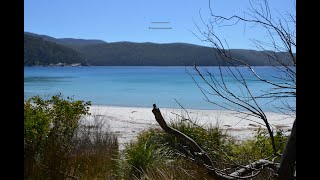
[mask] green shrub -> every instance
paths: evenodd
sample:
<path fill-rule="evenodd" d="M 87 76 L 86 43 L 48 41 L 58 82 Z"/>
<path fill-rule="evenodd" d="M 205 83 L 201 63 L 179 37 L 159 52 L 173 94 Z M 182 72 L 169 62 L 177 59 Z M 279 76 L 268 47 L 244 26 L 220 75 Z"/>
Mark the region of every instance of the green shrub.
<path fill-rule="evenodd" d="M 251 139 L 244 141 L 240 144 L 235 144 L 233 150 L 234 154 L 232 158 L 236 161 L 241 164 L 245 164 L 250 163 L 258 159 L 272 158 L 274 157 L 274 153 L 271 142 L 269 134 L 267 130 L 259 128 L 256 134 L 253 139 Z M 288 138 L 285 134 L 283 130 L 279 129 L 274 133 L 274 138 L 277 149 L 277 153 L 281 154 L 283 151 L 285 147 Z M 275 162 L 280 162 L 280 157 L 277 158 L 273 160 L 277 161 Z"/>
<path fill-rule="evenodd" d="M 46 169 L 50 169 L 50 171 L 46 171 L 56 177 L 56 172 L 59 165 L 61 163 L 60 158 L 65 156 L 71 149 L 71 142 L 75 131 L 78 126 L 78 123 L 81 116 L 88 114 L 90 102 L 77 101 L 73 101 L 68 96 L 67 100 L 63 99 L 61 95 L 55 95 L 49 100 L 45 100 L 38 96 L 33 97 L 27 100 L 24 104 L 24 144 L 25 176 L 27 177 L 35 175 L 35 167 L 39 165 Z"/>
<path fill-rule="evenodd" d="M 64 100 L 61 95 L 57 95 L 48 100 L 45 100 L 38 96 L 28 99 L 24 104 L 24 158 L 25 164 L 24 173 L 25 179 L 66 179 L 72 177 L 76 177 L 80 179 L 90 179 L 94 178 L 103 179 L 113 178 L 117 177 L 117 169 L 114 165 L 118 156 L 118 145 L 117 136 L 113 133 L 105 130 L 101 120 L 95 121 L 98 116 L 94 116 L 94 123 L 85 125 L 80 123 L 80 119 L 85 115 L 89 115 L 89 110 L 90 102 L 78 101 L 68 97 Z"/>

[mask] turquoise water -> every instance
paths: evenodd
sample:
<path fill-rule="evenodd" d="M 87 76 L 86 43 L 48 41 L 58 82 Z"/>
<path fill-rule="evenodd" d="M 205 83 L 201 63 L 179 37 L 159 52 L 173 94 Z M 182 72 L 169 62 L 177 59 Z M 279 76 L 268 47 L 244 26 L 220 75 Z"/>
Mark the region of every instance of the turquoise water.
<path fill-rule="evenodd" d="M 92 67 L 24 67 L 24 91 L 25 99 L 35 95 L 39 95 L 45 98 L 49 97 L 60 92 L 65 96 L 71 96 L 77 99 L 90 101 L 94 104 L 120 106 L 131 106 L 148 107 L 152 108 L 152 104 L 155 103 L 160 107 L 175 108 L 180 108 L 175 99 L 186 108 L 199 109 L 221 109 L 220 107 L 204 101 L 204 96 L 201 92 L 189 74 L 197 74 L 191 67 L 151 67 L 145 66 L 141 67 L 105 66 L 100 66 L 96 67 Z M 243 75 L 248 81 L 248 85 L 253 94 L 262 94 L 261 89 L 268 90 L 270 86 L 254 79 L 251 73 L 247 68 L 244 67 L 239 69 Z M 271 77 L 279 73 L 270 67 L 256 67 L 255 70 L 263 77 L 275 81 L 282 81 Z M 258 101 L 262 108 L 267 111 L 273 111 L 275 106 L 280 106 L 283 104 L 279 101 L 274 101 L 270 104 L 270 100 L 263 99 Z M 235 94 L 242 94 L 238 84 L 230 78 L 230 74 L 225 73 L 223 76 L 226 82 Z M 220 75 L 217 67 L 207 67 L 210 72 L 216 75 Z M 290 105 L 295 106 L 295 98 L 287 98 L 286 100 Z M 199 84 L 209 90 L 197 75 L 195 78 Z M 215 98 L 216 101 L 223 103 L 223 99 Z"/>

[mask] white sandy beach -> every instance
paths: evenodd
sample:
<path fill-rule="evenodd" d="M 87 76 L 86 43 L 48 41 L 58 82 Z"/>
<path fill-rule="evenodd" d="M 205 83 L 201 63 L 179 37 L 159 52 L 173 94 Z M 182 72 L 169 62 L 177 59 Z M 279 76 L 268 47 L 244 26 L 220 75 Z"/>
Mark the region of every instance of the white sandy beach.
<path fill-rule="evenodd" d="M 152 112 L 152 107 L 148 108 L 140 107 L 127 107 L 105 106 L 92 105 L 90 109 L 91 116 L 84 117 L 85 121 L 83 122 L 88 122 L 92 121 L 94 116 L 98 116 L 104 120 L 109 127 L 111 131 L 116 132 L 119 136 L 120 149 L 122 149 L 124 144 L 129 142 L 135 139 L 138 133 L 151 127 L 160 127 L 157 123 Z M 237 140 L 242 140 L 253 137 L 255 131 L 260 125 L 263 129 L 265 127 L 259 123 L 263 124 L 262 120 L 252 117 L 247 117 L 243 115 L 236 114 L 230 111 L 210 110 L 197 110 L 187 109 L 189 115 L 192 120 L 196 120 L 200 125 L 215 125 L 219 124 L 220 127 L 225 130 Z M 294 119 L 294 117 L 282 114 L 269 112 L 265 113 L 268 118 L 270 124 L 275 128 L 280 128 L 286 130 L 291 129 Z M 179 116 L 188 117 L 184 109 L 163 108 L 159 107 L 166 121 L 175 120 Z M 240 118 L 244 117 L 248 119 Z"/>

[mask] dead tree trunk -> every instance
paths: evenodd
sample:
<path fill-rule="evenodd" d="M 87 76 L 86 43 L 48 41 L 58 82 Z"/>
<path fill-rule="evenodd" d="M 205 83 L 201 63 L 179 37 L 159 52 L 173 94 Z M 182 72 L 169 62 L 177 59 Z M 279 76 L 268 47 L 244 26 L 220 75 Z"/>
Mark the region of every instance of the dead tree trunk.
<path fill-rule="evenodd" d="M 295 119 L 290 135 L 285 148 L 282 154 L 281 160 L 280 167 L 278 171 L 278 179 L 281 180 L 291 180 L 295 179 L 294 174 L 294 170 L 296 159 L 296 119 Z"/>

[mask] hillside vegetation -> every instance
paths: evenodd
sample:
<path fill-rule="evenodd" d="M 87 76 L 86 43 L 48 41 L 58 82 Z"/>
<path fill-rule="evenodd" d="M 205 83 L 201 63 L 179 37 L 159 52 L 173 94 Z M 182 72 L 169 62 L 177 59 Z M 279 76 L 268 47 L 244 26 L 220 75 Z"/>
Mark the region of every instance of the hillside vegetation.
<path fill-rule="evenodd" d="M 69 47 L 63 46 L 63 45 L 52 42 L 45 40 L 42 38 L 33 36 L 26 34 L 24 36 L 24 65 L 27 66 L 36 66 L 34 65 L 42 66 L 46 66 L 51 64 L 51 65 L 60 63 L 61 64 L 65 64 L 69 65 L 78 63 L 82 65 L 87 65 L 86 59 L 82 54 L 75 50 Z"/>
<path fill-rule="evenodd" d="M 88 64 L 94 66 L 191 66 L 195 63 L 202 66 L 215 66 L 219 65 L 216 49 L 209 47 L 183 43 L 175 43 L 161 44 L 145 42 L 147 43 L 121 42 L 109 43 L 99 40 L 91 40 L 67 38 L 54 38 L 49 36 L 33 34 L 34 33 L 25 33 L 25 53 L 24 64 L 28 66 L 31 65 L 47 65 L 60 62 L 69 64 L 72 63 L 80 63 L 84 65 Z M 253 50 L 231 49 L 230 52 L 233 56 L 233 57 L 241 59 L 253 66 L 262 66 L 271 65 L 269 61 L 268 57 L 262 55 L 263 53 Z M 276 55 L 285 61 L 290 62 L 289 56 L 283 52 L 277 52 Z"/>

